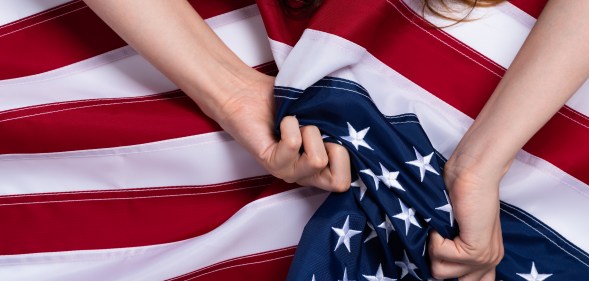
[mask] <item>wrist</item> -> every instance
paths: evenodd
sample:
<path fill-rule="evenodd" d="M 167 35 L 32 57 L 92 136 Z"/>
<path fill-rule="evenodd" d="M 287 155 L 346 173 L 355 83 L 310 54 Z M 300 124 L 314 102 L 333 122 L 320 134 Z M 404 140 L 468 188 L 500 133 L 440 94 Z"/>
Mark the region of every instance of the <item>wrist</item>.
<path fill-rule="evenodd" d="M 227 64 L 216 62 L 207 65 L 196 75 L 187 86 L 183 87 L 187 95 L 191 97 L 198 105 L 205 114 L 219 123 L 227 114 L 228 108 L 238 96 L 254 92 L 262 88 L 273 88 L 273 78 L 257 71 L 244 64 L 243 65 Z"/>
<path fill-rule="evenodd" d="M 486 181 L 498 183 L 507 172 L 514 158 L 517 151 L 513 152 L 510 146 L 506 145 L 495 136 L 487 136 L 489 137 L 477 136 L 475 132 L 472 134 L 467 133 L 461 141 L 446 164 L 444 170 L 445 174 L 449 174 L 452 178 L 461 179 L 467 179 L 478 178 Z"/>

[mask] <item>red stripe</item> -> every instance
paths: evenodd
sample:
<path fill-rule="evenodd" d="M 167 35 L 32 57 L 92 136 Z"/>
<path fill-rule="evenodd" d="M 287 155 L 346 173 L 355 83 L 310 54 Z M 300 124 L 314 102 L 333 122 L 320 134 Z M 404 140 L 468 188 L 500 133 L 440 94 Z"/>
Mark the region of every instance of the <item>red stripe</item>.
<path fill-rule="evenodd" d="M 180 91 L 174 91 L 145 97 L 86 100 L 41 105 L 0 112 L 0 154 L 27 153 L 43 153 L 102 148 L 133 145 L 213 132 L 221 130 L 220 126 L 204 114 L 193 101 Z M 271 75 L 277 73 L 277 67 L 273 61 L 255 68 Z"/>
<path fill-rule="evenodd" d="M 192 5 L 202 18 L 206 19 L 212 17 L 235 10 L 241 8 L 251 5 L 255 4 L 255 0 L 209 0 L 205 1 L 193 0 L 189 0 L 190 4 Z"/>
<path fill-rule="evenodd" d="M 0 113 L 0 130 L 2 134 L 0 141 L 0 154 L 19 153 L 41 153 L 123 146 L 151 142 L 200 134 L 222 130 L 215 122 L 205 116 L 191 99 L 178 90 L 173 92 L 146 97 L 91 100 L 51 104 L 38 107 L 25 108 L 21 110 Z"/>
<path fill-rule="evenodd" d="M 273 251 L 264 252 L 253 255 L 241 257 L 225 261 L 170 279 L 168 281 L 180 281 L 197 280 L 204 281 L 209 280 L 213 281 L 220 280 L 256 280 L 261 281 L 286 280 L 287 274 L 295 252 L 296 247 L 290 247 Z"/>
<path fill-rule="evenodd" d="M 76 0 L 12 23 L 0 26 L 0 75 L 0 79 L 8 79 L 36 74 L 48 71 L 90 58 L 126 45 L 124 41 L 119 37 L 81 1 Z M 233 0 L 201 1 L 191 0 L 192 4 L 205 19 L 253 4 L 254 0 Z"/>
<path fill-rule="evenodd" d="M 535 18 L 538 18 L 542 11 L 548 1 L 549 0 L 510 0 L 509 2 L 512 4 Z"/>
<path fill-rule="evenodd" d="M 344 4 L 339 1 L 325 1 L 321 8 L 309 22 L 310 28 L 334 34 L 363 46 L 373 55 L 386 64 L 439 98 L 473 118 L 477 115 L 499 81 L 505 70 L 480 54 L 438 29 L 433 28 L 419 17 L 401 1 L 366 0 L 368 1 L 348 1 Z M 566 106 L 524 147 L 527 151 L 550 162 L 566 172 L 588 184 L 589 174 L 585 171 L 589 164 L 589 147 L 584 144 L 589 143 L 589 120 L 574 114 Z M 285 40 L 284 43 L 292 44 L 289 38 L 300 36 L 299 22 L 292 23 L 292 29 L 288 29 L 290 22 L 281 16 L 272 0 L 259 1 L 270 38 L 277 40 Z M 292 30 L 291 35 L 284 35 L 286 30 Z M 268 19 L 272 17 L 279 17 L 282 19 Z"/>
<path fill-rule="evenodd" d="M 4 229 L 9 231 L 0 231 L 0 255 L 20 254 L 42 252 L 129 247 L 150 245 L 177 241 L 201 235 L 216 228 L 245 205 L 257 199 L 284 191 L 296 187 L 276 180 L 272 176 L 261 177 L 214 185 L 151 188 L 101 191 L 38 194 L 0 197 L 0 219 Z"/>

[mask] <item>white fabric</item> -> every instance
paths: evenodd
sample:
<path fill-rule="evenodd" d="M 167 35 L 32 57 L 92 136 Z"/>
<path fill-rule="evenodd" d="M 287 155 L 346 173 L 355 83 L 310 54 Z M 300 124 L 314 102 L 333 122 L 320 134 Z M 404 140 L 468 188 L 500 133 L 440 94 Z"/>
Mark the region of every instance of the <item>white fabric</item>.
<path fill-rule="evenodd" d="M 429 14 L 425 14 L 427 20 L 440 27 L 446 32 L 464 44 L 482 54 L 504 68 L 508 68 L 530 32 L 536 21 L 536 19 L 521 10 L 509 2 L 504 2 L 495 7 L 481 8 L 475 9 L 471 14 L 471 18 L 475 20 L 464 23 L 453 25 L 453 21 L 443 19 Z M 566 104 L 570 107 L 583 114 L 589 117 L 589 82 L 588 80 Z M 422 6 L 420 0 L 403 0 L 407 5 L 414 10 L 416 14 L 422 15 Z"/>
<path fill-rule="evenodd" d="M 14 154 L 0 155 L 0 195 L 8 195 L 53 192 L 68 192 L 84 190 L 102 190 L 191 185 L 203 185 L 224 182 L 269 174 L 253 158 L 224 132 L 212 133 L 131 146 L 57 153 L 35 154 Z"/>
<path fill-rule="evenodd" d="M 149 95 L 179 89 L 174 84 L 132 49 L 128 47 L 123 47 L 104 54 L 48 72 L 21 78 L 9 79 L 0 81 L 0 111 L 42 104 L 78 100 L 105 98 L 135 97 Z M 267 36 L 260 16 L 256 6 L 249 6 L 244 8 L 237 10 L 208 19 L 217 35 L 245 62 L 251 66 L 256 66 L 273 60 L 267 41 Z"/>
<path fill-rule="evenodd" d="M 151 246 L 115 249 L 76 251 L 0 256 L 0 277 L 4 280 L 37 280 L 41 277 L 45 281 L 80 280 L 90 281 L 117 280 L 131 281 L 158 280 L 175 277 L 194 270 L 226 260 L 242 256 L 294 246 L 298 243 L 303 227 L 317 208 L 325 199 L 327 194 L 315 188 L 301 188 L 278 194 L 255 201 L 245 206 L 221 226 L 210 232 L 198 237 L 178 242 Z"/>
<path fill-rule="evenodd" d="M 308 86 L 311 77 L 335 76 L 357 82 L 366 88 L 382 113 L 388 115 L 395 115 L 410 112 L 416 113 L 425 131 L 436 149 L 448 159 L 461 138 L 473 121 L 470 117 L 444 102 L 384 64 L 360 47 L 340 37 L 314 30 L 306 30 L 294 49 L 275 42 L 271 43 L 277 61 L 281 61 L 281 67 L 285 69 L 295 68 L 299 65 L 310 65 L 301 81 L 296 79 L 297 72 L 281 71 L 276 82 L 281 86 L 289 86 L 290 81 L 299 86 Z M 589 224 L 579 224 L 589 212 L 589 186 L 544 160 L 521 151 L 511 169 L 501 184 L 501 199 L 520 208 L 541 220 L 585 251 L 589 251 L 589 242 L 585 235 L 589 230 Z M 341 57 L 355 58 L 352 64 L 342 69 Z M 317 66 L 315 57 L 304 55 L 311 52 L 322 54 L 321 64 Z M 285 62 L 284 57 L 291 49 L 292 53 Z M 575 212 L 571 212 L 571 206 L 575 206 Z"/>
<path fill-rule="evenodd" d="M 32 1 L 16 0 L 0 0 L 0 26 L 4 25 L 35 14 L 40 13 L 57 6 L 72 1 L 70 0 L 36 0 Z M 76 2 L 81 2 L 79 1 L 73 1 Z"/>

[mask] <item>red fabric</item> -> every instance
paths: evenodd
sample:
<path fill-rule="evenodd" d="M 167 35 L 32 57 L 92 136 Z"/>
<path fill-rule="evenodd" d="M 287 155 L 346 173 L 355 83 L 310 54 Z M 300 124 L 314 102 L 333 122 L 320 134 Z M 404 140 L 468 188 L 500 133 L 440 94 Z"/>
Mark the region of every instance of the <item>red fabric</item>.
<path fill-rule="evenodd" d="M 171 281 L 200 280 L 205 281 L 209 280 L 213 281 L 222 280 L 255 280 L 259 281 L 272 280 L 285 280 L 293 255 L 294 257 L 295 247 L 288 248 L 246 256 L 226 261 L 206 267 L 201 269 L 175 278 L 169 279 Z"/>
<path fill-rule="evenodd" d="M 37 74 L 72 64 L 127 45 L 117 34 L 113 31 L 81 0 L 75 0 L 46 11 L 0 27 L 0 79 L 8 79 Z M 206 19 L 215 16 L 243 7 L 254 4 L 253 0 L 198 1 L 193 0 L 191 4 L 195 7 L 201 16 Z M 30 38 L 35 38 L 33 45 Z"/>
<path fill-rule="evenodd" d="M 243 206 L 255 200 L 294 188 L 297 185 L 287 184 L 270 176 L 260 177 L 213 185 L 151 188 L 40 194 L 12 196 L 0 196 L 0 218 L 5 226 L 10 226 L 12 231 L 0 231 L 0 241 L 11 241 L 11 243 L 0 243 L 0 255 L 21 254 L 27 253 L 143 246 L 177 241 L 201 235 L 214 229 L 224 222 Z"/>
<path fill-rule="evenodd" d="M 316 17 L 322 19 L 309 22 L 309 28 L 335 34 L 363 46 L 375 57 L 439 98 L 472 118 L 476 117 L 505 72 L 505 69 L 438 29 L 432 27 L 409 8 L 401 1 L 366 0 L 362 2 L 355 2 L 356 7 L 343 7 L 336 2 L 326 1 Z M 585 144 L 589 142 L 589 120 L 567 107 L 563 107 L 528 143 L 524 148 L 528 152 L 544 159 L 584 182 L 589 184 L 589 174 L 585 171 L 589 164 L 589 160 L 584 157 L 589 150 Z M 260 0 L 259 4 L 263 13 L 269 36 L 275 40 L 300 36 L 300 28 L 295 21 L 291 29 L 288 22 L 277 12 L 272 0 Z M 359 21 L 355 14 L 360 9 L 371 16 L 362 17 L 363 21 Z M 398 17 L 385 17 L 392 12 Z M 291 35 L 284 35 L 286 29 Z M 374 32 L 381 36 L 373 36 Z"/>
<path fill-rule="evenodd" d="M 192 100 L 179 90 L 145 97 L 87 100 L 48 104 L 0 112 L 0 132 L 4 133 L 0 141 L 0 154 L 27 153 L 43 153 L 125 146 L 158 141 L 213 132 L 221 130 L 220 126 L 204 114 Z M 272 75 L 276 75 L 277 67 L 273 61 L 256 67 L 259 71 Z"/>
<path fill-rule="evenodd" d="M 527 13 L 535 18 L 538 18 L 542 11 L 548 1 L 549 0 L 510 0 L 509 2 L 516 6 L 520 9 Z"/>
<path fill-rule="evenodd" d="M 158 141 L 222 130 L 215 122 L 205 116 L 191 99 L 178 90 L 173 92 L 145 97 L 76 101 L 64 103 L 51 104 L 41 107 L 34 107 L 12 112 L 0 113 L 0 129 L 4 136 L 0 141 L 0 154 L 17 153 L 43 153 L 123 146 Z"/>

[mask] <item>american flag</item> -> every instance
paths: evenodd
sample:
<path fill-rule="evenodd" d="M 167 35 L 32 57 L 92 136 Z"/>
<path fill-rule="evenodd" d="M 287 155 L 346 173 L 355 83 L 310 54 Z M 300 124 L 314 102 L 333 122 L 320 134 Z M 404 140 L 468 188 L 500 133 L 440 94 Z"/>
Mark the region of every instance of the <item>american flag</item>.
<path fill-rule="evenodd" d="M 48 0 L 5 0 L 0 3 L 0 230 L 0 280 L 285 280 L 305 225 L 329 195 L 314 188 L 289 186 L 269 176 L 255 161 L 168 80 L 118 37 L 80 1 Z M 438 31 L 419 16 L 420 8 L 415 0 L 326 1 L 310 19 L 286 18 L 275 0 L 212 1 L 192 1 L 193 6 L 233 51 L 252 67 L 272 74 L 278 65 L 277 96 L 284 89 L 308 90 L 326 77 L 346 89 L 365 89 L 382 114 L 419 122 L 440 157 L 432 155 L 432 161 L 448 157 L 504 73 L 546 2 L 515 0 L 493 8 L 477 9 L 473 15 L 479 19 Z M 589 224 L 584 217 L 589 211 L 589 147 L 589 88 L 583 87 L 522 150 L 501 185 L 502 221 L 515 228 L 503 228 L 510 268 L 499 266 L 502 280 L 584 280 L 588 276 Z M 394 252 L 391 260 L 368 262 L 357 268 L 347 267 L 296 270 L 299 258 L 293 264 L 290 277 L 299 272 L 302 280 L 361 280 L 365 278 L 409 280 L 415 275 L 426 281 L 425 267 L 420 264 L 417 245 L 404 256 Z M 340 233 L 348 232 L 350 252 L 371 236 L 357 215 L 346 216 L 340 208 L 322 227 L 327 255 L 348 253 L 345 236 L 335 252 Z M 389 239 L 415 233 L 419 228 L 409 218 L 409 228 L 395 216 L 403 210 L 398 199 L 388 220 L 396 227 Z M 348 122 L 358 135 L 369 125 L 341 119 L 336 137 L 350 136 Z M 431 221 L 450 222 L 449 212 L 437 210 L 446 200 L 440 188 Z M 384 239 L 386 230 L 377 226 L 387 217 L 380 213 L 372 226 L 379 235 L 366 243 Z M 512 248 L 528 228 L 527 248 Z M 358 201 L 362 184 L 339 196 L 353 196 Z M 412 145 L 401 163 L 418 159 Z M 419 168 L 408 164 L 407 169 L 420 180 Z M 427 226 L 423 213 L 415 217 L 422 229 Z M 423 158 L 433 152 L 414 146 Z M 425 170 L 424 181 L 435 179 L 433 172 Z M 378 165 L 370 168 L 378 177 L 383 170 Z M 371 179 L 360 174 L 368 190 Z M 430 18 L 436 25 L 447 25 L 443 20 Z M 390 190 L 382 180 L 378 191 Z M 301 255 L 308 245 L 303 235 Z M 433 171 L 441 172 L 439 164 L 432 163 Z M 368 146 L 373 129 L 366 132 Z M 406 262 L 406 275 L 398 263 Z M 358 143 L 358 153 L 368 149 Z M 409 209 L 415 205 L 402 201 Z M 394 168 L 384 163 L 390 173 Z"/>
<path fill-rule="evenodd" d="M 278 100 L 278 120 L 287 115 L 295 115 L 302 125 L 316 125 L 323 133 L 326 141 L 332 141 L 344 145 L 350 153 L 353 166 L 353 173 L 357 175 L 352 190 L 341 194 L 333 193 L 321 206 L 308 224 L 299 245 L 289 280 L 310 280 L 316 276 L 316 280 L 336 280 L 343 271 L 350 280 L 361 280 L 362 276 L 369 280 L 385 279 L 383 271 L 401 279 L 409 274 L 415 279 L 425 276 L 431 276 L 426 258 L 427 238 L 430 230 L 435 229 L 445 237 L 454 238 L 456 232 L 451 205 L 441 175 L 441 169 L 445 160 L 431 145 L 414 114 L 387 116 L 381 115 L 366 90 L 361 86 L 349 80 L 327 77 L 309 87 L 305 91 L 277 86 L 274 94 Z M 360 274 L 370 272 L 373 268 L 379 268 L 376 274 Z M 390 271 L 397 265 L 402 269 Z"/>

